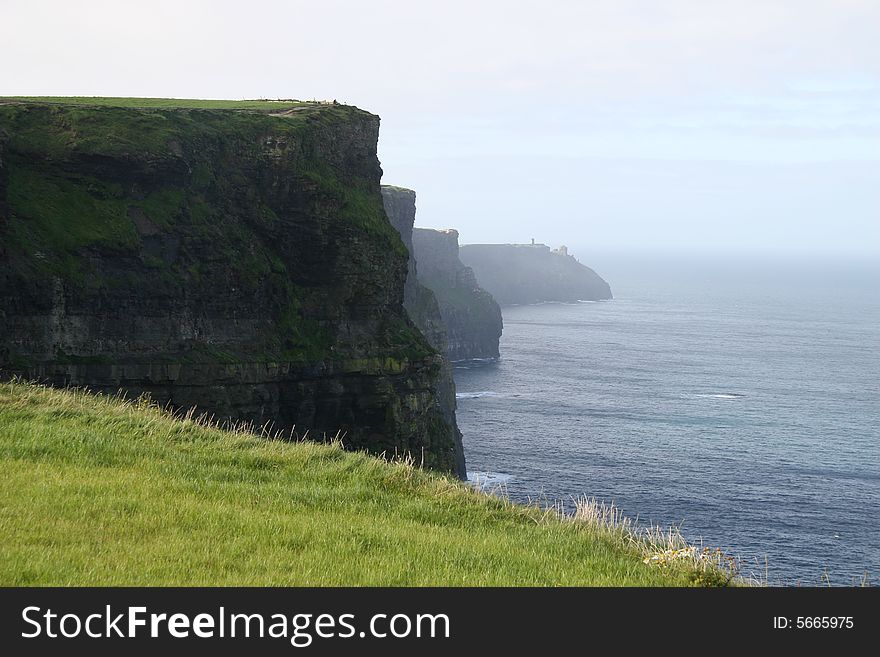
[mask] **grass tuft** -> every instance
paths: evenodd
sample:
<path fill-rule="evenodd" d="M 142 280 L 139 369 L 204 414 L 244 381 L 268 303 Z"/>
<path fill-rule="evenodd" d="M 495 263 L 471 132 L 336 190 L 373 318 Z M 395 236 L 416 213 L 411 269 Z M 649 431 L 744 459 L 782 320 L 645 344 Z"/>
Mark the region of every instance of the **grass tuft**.
<path fill-rule="evenodd" d="M 643 527 L 636 524 L 612 503 L 610 504 L 591 498 L 575 499 L 575 510 L 571 520 L 589 527 L 594 531 L 608 535 L 623 543 L 631 545 L 643 555 L 643 563 L 662 569 L 682 565 L 692 569 L 693 583 L 703 585 L 731 585 L 740 577 L 739 563 L 736 558 L 723 552 L 720 548 L 699 547 L 688 543 L 677 526 L 664 527 L 653 525 Z"/>

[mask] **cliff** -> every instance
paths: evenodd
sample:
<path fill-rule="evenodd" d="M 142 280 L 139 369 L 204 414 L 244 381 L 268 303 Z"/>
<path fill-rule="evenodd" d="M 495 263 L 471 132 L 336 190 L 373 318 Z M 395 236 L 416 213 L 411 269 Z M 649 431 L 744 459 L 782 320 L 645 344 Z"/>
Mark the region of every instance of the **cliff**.
<path fill-rule="evenodd" d="M 442 353 L 447 353 L 448 348 L 447 334 L 436 297 L 433 292 L 419 282 L 413 244 L 413 228 L 416 210 L 415 200 L 416 196 L 413 190 L 395 186 L 383 185 L 381 189 L 385 211 L 392 225 L 398 232 L 408 252 L 408 271 L 404 291 L 404 306 L 409 316 L 433 347 Z"/>
<path fill-rule="evenodd" d="M 353 107 L 317 103 L 228 103 L 219 109 L 210 101 L 182 102 L 175 108 L 127 99 L 98 102 L 90 103 L 0 101 L 0 373 L 113 392 L 121 388 L 183 409 L 193 407 L 221 418 L 249 421 L 316 437 L 343 431 L 347 448 L 411 455 L 428 466 L 465 475 L 460 436 L 444 400 L 454 393 L 442 359 L 406 317 L 403 302 L 408 252 L 384 214 L 379 186 L 381 171 L 376 154 L 379 118 Z"/>
<path fill-rule="evenodd" d="M 438 398 L 445 420 L 458 431 L 455 415 L 456 403 L 455 390 L 452 369 L 448 356 L 448 337 L 437 300 L 433 292 L 419 282 L 412 240 L 415 211 L 415 192 L 405 188 L 383 185 L 381 189 L 384 208 L 391 224 L 399 234 L 407 250 L 407 274 L 404 289 L 404 307 L 409 317 L 433 347 L 443 355 L 440 372 L 440 377 L 444 384 L 438 390 Z M 459 432 L 458 437 L 460 443 L 461 437 Z"/>
<path fill-rule="evenodd" d="M 419 281 L 435 294 L 447 336 L 446 352 L 451 360 L 458 360 L 499 357 L 499 341 L 503 327 L 500 307 L 489 293 L 478 284 L 473 271 L 459 260 L 458 232 L 454 230 L 436 230 L 416 228 L 413 232 L 412 241 Z"/>
<path fill-rule="evenodd" d="M 554 250 L 543 244 L 522 245 L 518 244 L 475 244 L 462 246 L 459 254 L 462 262 L 472 268 L 480 284 L 493 295 L 500 304 L 527 304 L 551 301 L 564 302 L 576 302 L 582 300 L 603 300 L 612 298 L 610 286 L 595 271 L 583 265 L 567 252 L 565 247 Z"/>

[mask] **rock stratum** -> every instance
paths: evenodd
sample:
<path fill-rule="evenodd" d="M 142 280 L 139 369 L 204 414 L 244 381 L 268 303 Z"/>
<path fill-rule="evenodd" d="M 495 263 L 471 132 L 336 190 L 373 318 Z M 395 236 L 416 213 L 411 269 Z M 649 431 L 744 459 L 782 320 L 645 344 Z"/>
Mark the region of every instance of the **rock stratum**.
<path fill-rule="evenodd" d="M 570 302 L 612 299 L 612 294 L 609 284 L 594 271 L 567 253 L 566 247 L 552 250 L 548 246 L 541 244 L 473 244 L 461 246 L 459 253 L 461 261 L 472 269 L 481 285 L 502 305 L 527 304 L 546 302 Z"/>
<path fill-rule="evenodd" d="M 438 230 L 415 228 L 412 234 L 412 242 L 418 281 L 433 292 L 437 300 L 443 325 L 446 332 L 446 352 L 450 360 L 491 359 L 499 357 L 499 341 L 503 327 L 500 307 L 491 294 L 481 287 L 471 268 L 464 265 L 459 258 L 458 232 L 454 230 Z"/>
<path fill-rule="evenodd" d="M 149 393 L 155 400 L 182 409 L 195 407 L 218 418 L 249 421 L 318 438 L 344 432 L 343 445 L 376 453 L 410 455 L 427 466 L 465 476 L 464 456 L 454 417 L 454 388 L 443 359 L 409 320 L 403 308 L 408 252 L 384 213 L 379 181 L 382 173 L 376 154 L 379 118 L 356 108 L 333 104 L 297 103 L 265 109 L 217 109 L 105 106 L 0 100 L 0 373 L 108 392 Z"/>

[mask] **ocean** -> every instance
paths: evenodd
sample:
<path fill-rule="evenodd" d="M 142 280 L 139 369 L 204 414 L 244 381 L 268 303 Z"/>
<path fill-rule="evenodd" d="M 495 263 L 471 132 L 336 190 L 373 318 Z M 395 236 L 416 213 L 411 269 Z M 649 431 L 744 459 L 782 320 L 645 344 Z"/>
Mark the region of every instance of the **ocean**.
<path fill-rule="evenodd" d="M 505 307 L 500 361 L 457 363 L 455 370 L 459 416 L 470 478 L 517 501 L 551 502 L 585 496 L 611 502 L 643 524 L 678 525 L 688 540 L 723 549 L 740 560 L 742 573 L 779 585 L 880 584 L 880 268 L 871 263 L 837 263 L 709 258 L 599 256 L 580 258 L 609 281 L 616 299 L 606 302 Z"/>

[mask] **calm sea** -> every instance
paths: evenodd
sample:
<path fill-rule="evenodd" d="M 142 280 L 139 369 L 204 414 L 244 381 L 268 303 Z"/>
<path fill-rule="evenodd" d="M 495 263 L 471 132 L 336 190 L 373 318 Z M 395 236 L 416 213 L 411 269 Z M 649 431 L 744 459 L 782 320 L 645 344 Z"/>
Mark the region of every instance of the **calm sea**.
<path fill-rule="evenodd" d="M 782 263 L 583 257 L 610 282 L 616 298 L 609 302 L 505 307 L 500 362 L 458 364 L 455 374 L 468 471 L 517 500 L 566 500 L 583 495 L 614 503 L 644 524 L 680 525 L 688 539 L 726 550 L 742 559 L 744 572 L 764 576 L 766 561 L 771 584 L 854 584 L 868 572 L 870 583 L 880 584 L 880 270 L 869 264 Z"/>

